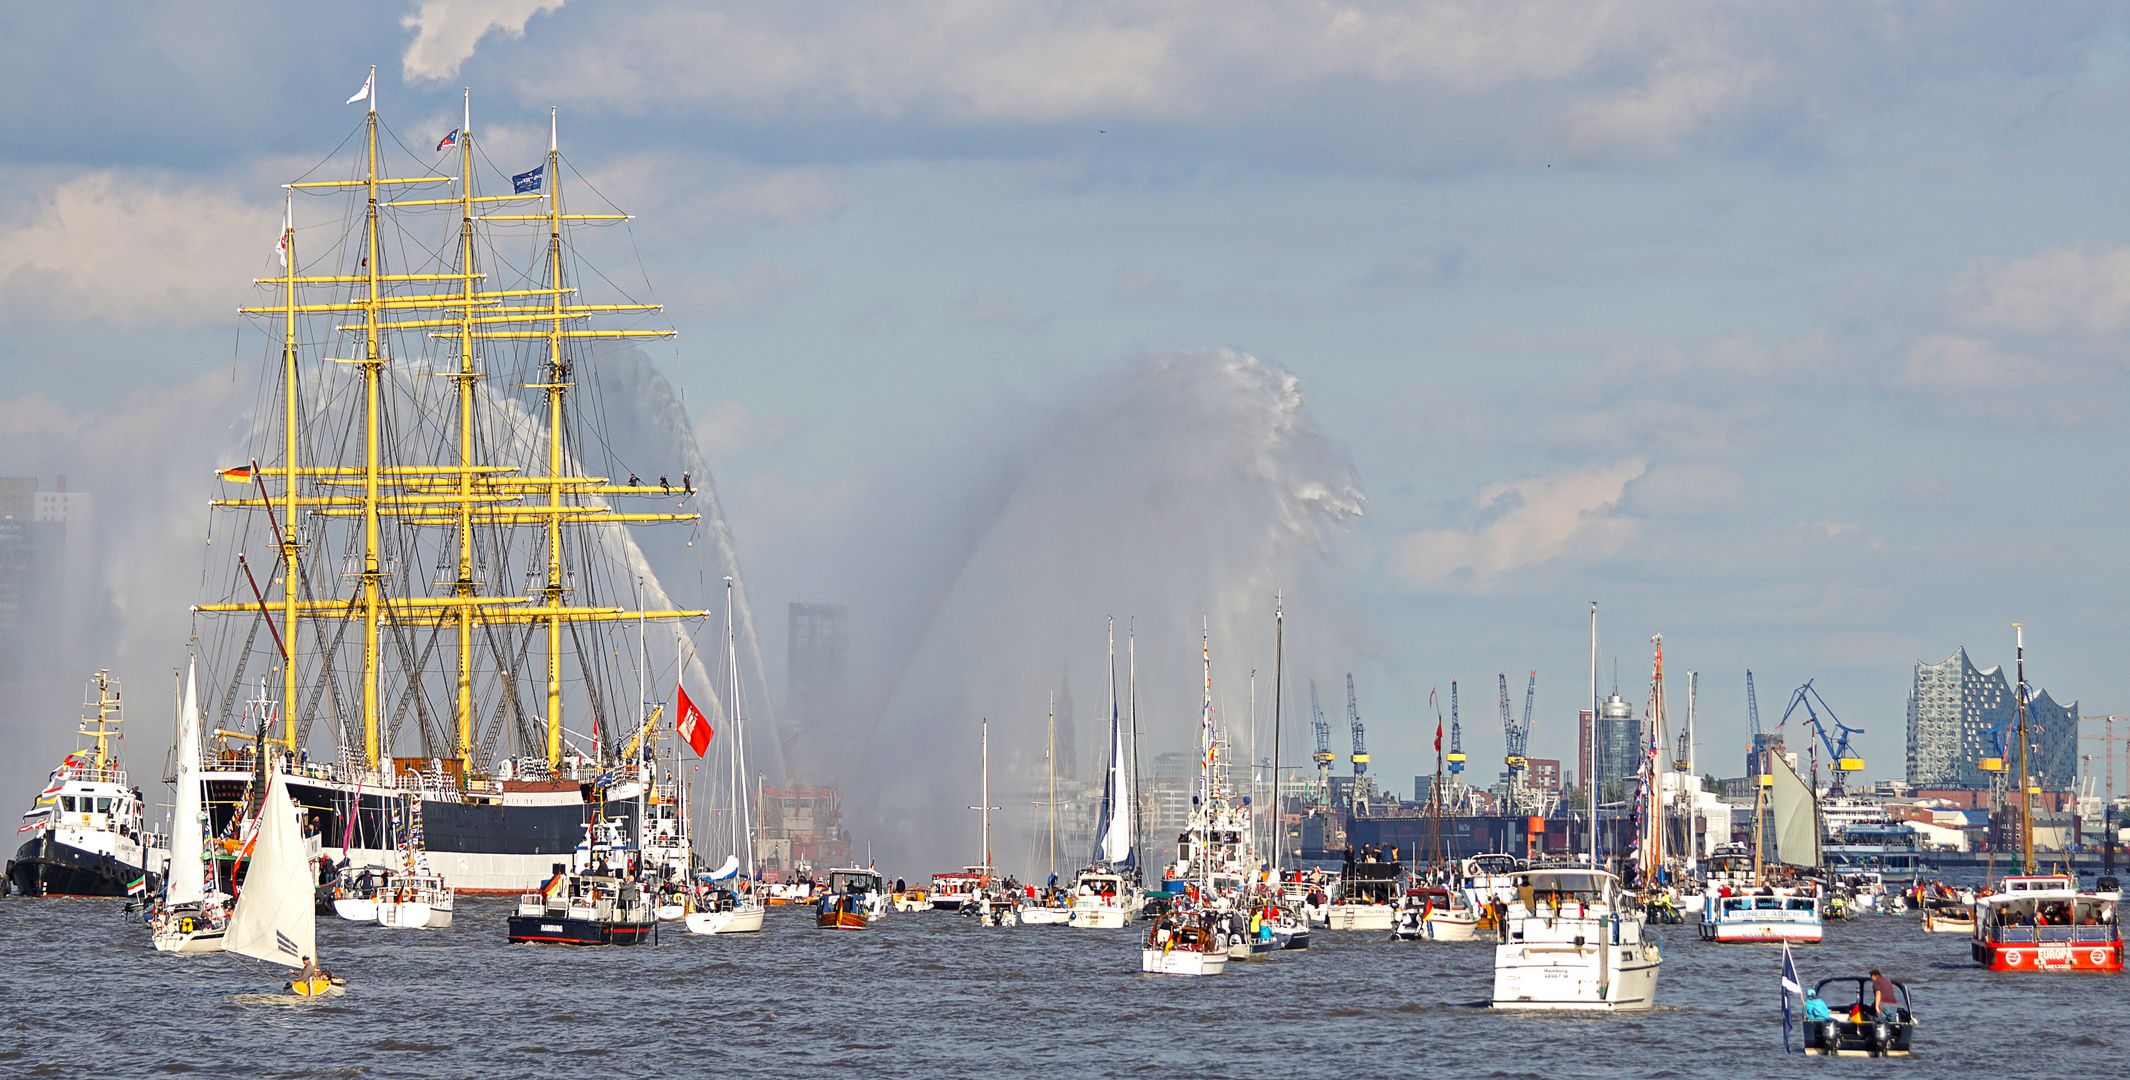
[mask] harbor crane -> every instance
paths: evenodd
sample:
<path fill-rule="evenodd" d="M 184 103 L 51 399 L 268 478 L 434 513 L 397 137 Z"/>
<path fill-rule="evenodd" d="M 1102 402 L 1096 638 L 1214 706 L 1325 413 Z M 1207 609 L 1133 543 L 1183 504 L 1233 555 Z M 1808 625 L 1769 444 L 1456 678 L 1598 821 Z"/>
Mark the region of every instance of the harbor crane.
<path fill-rule="evenodd" d="M 1461 747 L 1461 727 L 1458 716 L 1458 693 L 1456 681 L 1452 679 L 1451 696 L 1450 750 L 1447 756 L 1448 768 L 1454 779 L 1464 771 L 1466 759 Z"/>
<path fill-rule="evenodd" d="M 1779 731 L 1800 706 L 1805 710 L 1804 726 L 1808 726 L 1827 750 L 1833 775 L 1827 794 L 1838 796 L 1846 794 L 1846 780 L 1849 774 L 1863 771 L 1865 762 L 1850 749 L 1849 735 L 1862 733 L 1863 729 L 1852 728 L 1841 722 L 1813 685 L 1812 680 L 1808 680 L 1794 692 L 1781 721 L 1776 725 Z M 1820 709 L 1825 711 L 1827 721 L 1831 721 L 1839 734 L 1838 739 L 1829 735 L 1819 713 Z M 1813 708 L 1816 700 L 1819 709 Z"/>
<path fill-rule="evenodd" d="M 1353 674 L 1349 671 L 1346 676 L 1348 717 L 1352 735 L 1353 751 L 1351 758 L 1355 777 L 1366 775 L 1369 758 L 1365 748 L 1364 727 L 1358 713 Z"/>
<path fill-rule="evenodd" d="M 1528 681 L 1524 715 L 1520 724 L 1511 715 L 1508 687 L 1505 673 L 1498 673 L 1500 711 L 1505 734 L 1506 762 L 1508 769 L 1508 781 L 1512 796 L 1523 789 L 1528 765 L 1526 751 L 1535 695 L 1535 670 Z"/>
<path fill-rule="evenodd" d="M 1765 744 L 1757 704 L 1757 699 L 1752 671 L 1748 669 L 1745 676 L 1748 701 L 1750 742 L 1750 763 L 1752 775 L 1757 778 L 1768 774 L 1767 763 L 1760 757 L 1765 751 Z"/>
<path fill-rule="evenodd" d="M 1321 710 L 1316 685 L 1313 678 L 1310 682 L 1310 696 L 1316 747 L 1313 757 L 1318 770 L 1319 788 L 1319 802 L 1328 801 L 1329 796 L 1331 769 L 1335 756 L 1330 749 L 1330 729 Z"/>

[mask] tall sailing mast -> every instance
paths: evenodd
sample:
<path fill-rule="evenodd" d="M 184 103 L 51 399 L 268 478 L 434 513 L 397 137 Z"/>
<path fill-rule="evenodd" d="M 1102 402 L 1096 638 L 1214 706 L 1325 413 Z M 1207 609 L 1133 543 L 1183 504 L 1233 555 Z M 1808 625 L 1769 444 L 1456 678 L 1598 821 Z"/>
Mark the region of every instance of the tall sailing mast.
<path fill-rule="evenodd" d="M 584 600 L 564 538 L 619 524 L 695 521 L 693 513 L 618 513 L 601 496 L 672 496 L 672 487 L 581 476 L 571 407 L 576 353 L 582 340 L 671 337 L 672 330 L 588 326 L 593 315 L 656 313 L 658 304 L 578 304 L 565 270 L 567 226 L 626 220 L 626 214 L 564 212 L 554 112 L 546 160 L 507 195 L 478 196 L 474 183 L 469 90 L 457 139 L 459 176 L 385 176 L 373 75 L 367 96 L 357 177 L 290 183 L 282 233 L 283 272 L 256 284 L 277 287 L 277 304 L 241 310 L 278 321 L 282 391 L 278 465 L 250 470 L 258 497 L 216 500 L 215 507 L 268 510 L 282 559 L 280 616 L 288 652 L 282 671 L 283 745 L 294 752 L 330 689 L 334 722 L 361 721 L 343 730 L 342 752 L 349 764 L 372 770 L 385 766 L 399 717 L 411 707 L 421 716 L 425 756 L 452 756 L 467 775 L 483 765 L 477 685 L 483 644 L 493 651 L 495 731 L 517 706 L 523 645 L 496 641 L 496 627 L 545 628 L 545 766 L 560 766 L 564 716 L 563 629 L 625 620 L 696 618 L 706 611 L 639 610 Z M 525 386 L 543 397 L 546 453 L 538 471 L 488 461 L 481 435 L 485 415 L 505 416 L 508 406 L 485 389 L 481 347 L 512 339 L 545 345 L 540 377 Z M 429 438 L 392 415 L 403 399 L 424 400 L 409 379 L 427 336 L 456 346 L 455 385 L 454 458 L 423 463 Z M 294 196 L 358 190 L 364 201 L 359 230 L 336 273 L 306 274 L 295 250 Z M 484 231 L 512 223 L 547 226 L 541 279 L 515 289 L 492 289 L 478 260 Z M 402 251 L 424 249 L 387 233 L 397 215 L 442 207 L 457 210 L 456 241 L 434 272 L 391 273 L 385 261 Z M 453 623 L 451 722 L 438 732 L 449 745 L 431 747 L 423 668 L 430 651 L 409 644 L 421 629 L 442 630 Z M 323 366 L 308 395 L 302 354 L 306 341 L 337 340 L 337 334 L 360 334 L 359 357 L 323 361 L 358 366 L 360 402 L 338 396 Z M 535 526 L 547 573 L 530 596 L 505 580 L 506 549 L 532 548 L 524 526 Z M 447 580 L 426 582 L 412 565 L 410 532 L 425 527 L 449 534 L 454 549 L 438 558 Z M 362 626 L 356 709 L 341 707 L 338 623 Z M 322 426 L 304 407 L 345 409 L 359 440 L 338 454 L 310 447 Z M 318 530 L 338 518 L 356 521 L 340 578 L 354 582 L 351 595 L 333 596 L 332 541 Z M 251 613 L 273 627 L 265 602 L 200 604 L 202 615 Z M 547 198 L 544 214 L 485 213 L 486 203 Z M 448 198 L 392 198 L 394 191 L 456 184 Z M 357 314 L 355 323 L 304 332 L 308 318 Z M 587 669 L 593 728 L 603 736 L 607 720 Z M 314 648 L 300 656 L 297 622 L 312 623 Z M 395 686 L 385 682 L 387 644 L 396 650 Z M 580 668 L 603 654 L 577 641 Z M 397 701 L 389 729 L 384 722 L 389 692 Z"/>

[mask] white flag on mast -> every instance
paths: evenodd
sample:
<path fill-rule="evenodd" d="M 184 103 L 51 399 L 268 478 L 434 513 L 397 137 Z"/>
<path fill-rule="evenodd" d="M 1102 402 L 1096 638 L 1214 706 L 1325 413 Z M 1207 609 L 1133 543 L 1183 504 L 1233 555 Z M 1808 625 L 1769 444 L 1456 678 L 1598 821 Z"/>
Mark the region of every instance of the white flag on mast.
<path fill-rule="evenodd" d="M 284 225 L 277 243 L 277 248 L 281 267 L 288 267 L 289 237 L 292 226 L 291 211 L 285 206 Z"/>
<path fill-rule="evenodd" d="M 345 104 L 352 104 L 365 99 L 370 95 L 374 78 L 374 67 L 360 90 L 345 101 Z"/>

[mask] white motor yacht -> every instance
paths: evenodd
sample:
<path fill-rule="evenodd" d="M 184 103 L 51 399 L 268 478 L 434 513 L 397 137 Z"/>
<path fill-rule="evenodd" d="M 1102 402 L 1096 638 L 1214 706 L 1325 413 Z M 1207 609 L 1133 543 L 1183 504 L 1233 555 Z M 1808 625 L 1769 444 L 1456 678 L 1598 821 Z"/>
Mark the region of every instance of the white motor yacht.
<path fill-rule="evenodd" d="M 1504 1009 L 1605 1011 L 1651 1009 L 1662 960 L 1658 942 L 1646 932 L 1642 915 L 1611 873 L 1584 868 L 1523 870 L 1512 875 L 1513 892 L 1504 919 L 1502 943 L 1496 946 L 1492 1006 Z"/>

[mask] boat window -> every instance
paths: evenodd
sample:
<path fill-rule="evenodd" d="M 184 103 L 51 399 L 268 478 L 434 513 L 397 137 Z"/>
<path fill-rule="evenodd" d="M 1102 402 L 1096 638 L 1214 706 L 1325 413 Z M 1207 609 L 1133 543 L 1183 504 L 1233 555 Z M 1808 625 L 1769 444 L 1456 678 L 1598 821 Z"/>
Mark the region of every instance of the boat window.
<path fill-rule="evenodd" d="M 1781 908 L 1781 900 L 1771 897 L 1756 898 L 1755 908 L 1761 910 L 1776 910 Z"/>
<path fill-rule="evenodd" d="M 1813 902 L 1809 899 L 1793 899 L 1789 901 L 1788 906 L 1790 910 L 1811 911 L 1813 908 Z"/>
<path fill-rule="evenodd" d="M 109 798 L 100 798 L 96 800 L 96 813 L 109 813 L 112 800 Z"/>

